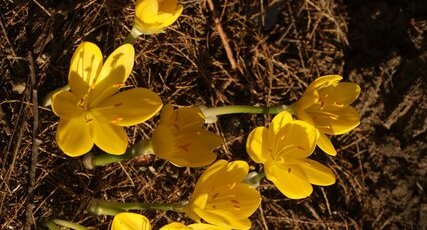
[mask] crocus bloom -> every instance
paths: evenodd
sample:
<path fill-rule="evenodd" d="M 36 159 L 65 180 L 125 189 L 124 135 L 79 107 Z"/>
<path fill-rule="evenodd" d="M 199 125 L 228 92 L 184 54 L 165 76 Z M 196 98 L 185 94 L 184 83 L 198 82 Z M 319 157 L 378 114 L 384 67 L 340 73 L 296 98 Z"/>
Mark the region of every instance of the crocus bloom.
<path fill-rule="evenodd" d="M 205 120 L 200 108 L 196 107 L 182 108 L 174 110 L 172 105 L 168 104 L 162 108 L 159 125 L 155 129 L 151 141 L 154 153 L 159 157 L 167 160 L 180 167 L 199 167 L 209 165 L 216 159 L 216 154 L 211 150 L 214 148 L 222 144 L 222 138 L 218 135 L 203 129 L 202 126 Z"/>
<path fill-rule="evenodd" d="M 311 194 L 313 189 L 311 184 L 320 185 L 330 185 L 335 183 L 335 177 L 331 170 L 325 166 L 313 160 L 306 158 L 311 155 L 315 148 L 318 136 L 318 132 L 315 127 L 306 122 L 293 119 L 290 113 L 286 112 L 282 112 L 275 116 L 271 123 L 269 128 L 263 127 L 256 127 L 249 135 L 247 141 L 246 148 L 250 156 L 255 162 L 264 164 L 264 168 L 267 179 L 273 182 L 278 189 L 286 196 L 292 199 L 299 199 L 307 197 Z"/>
<path fill-rule="evenodd" d="M 136 5 L 135 11 L 134 28 L 138 30 L 141 34 L 152 34 L 164 32 L 164 29 L 174 23 L 181 14 L 183 10 L 183 6 L 179 4 L 177 0 L 137 0 Z"/>
<path fill-rule="evenodd" d="M 226 228 L 217 226 L 214 225 L 201 223 L 191 224 L 187 226 L 184 225 L 184 224 L 176 222 L 174 222 L 162 227 L 160 230 L 227 230 L 230 228 Z"/>
<path fill-rule="evenodd" d="M 260 204 L 261 200 L 260 193 L 249 185 L 242 182 L 248 173 L 249 167 L 245 161 L 234 161 L 229 163 L 224 160 L 219 160 L 212 165 L 202 174 L 197 183 L 190 201 L 185 208 L 187 216 L 198 222 L 202 219 L 211 224 L 226 228 L 239 229 L 250 229 L 251 223 L 248 217 L 253 214 Z"/>
<path fill-rule="evenodd" d="M 112 223 L 111 230 L 151 230 L 151 225 L 148 219 L 144 216 L 139 214 L 126 212 L 125 212 L 115 215 L 115 216 Z"/>
<path fill-rule="evenodd" d="M 131 72 L 134 61 L 134 48 L 128 44 L 120 46 L 110 55 L 104 63 L 101 51 L 94 43 L 84 42 L 77 49 L 72 58 L 68 78 L 71 92 L 63 90 L 53 95 L 52 106 L 54 113 L 60 117 L 56 135 L 56 139 L 59 146 L 67 155 L 74 157 L 87 153 L 95 144 L 104 151 L 111 154 L 124 154 L 128 143 L 128 138 L 123 126 L 131 126 L 145 121 L 155 115 L 162 108 L 162 102 L 158 95 L 148 89 L 136 88 L 118 93 L 119 89 L 124 83 Z"/>
<path fill-rule="evenodd" d="M 346 133 L 358 126 L 360 123 L 359 113 L 349 105 L 354 102 L 358 97 L 360 92 L 360 88 L 357 84 L 348 82 L 340 82 L 343 77 L 336 75 L 326 75 L 328 76 L 319 77 L 308 86 L 301 99 L 293 105 L 298 119 L 302 120 L 314 125 L 319 130 L 320 134 L 317 144 L 324 152 L 334 156 L 336 155 L 336 151 L 330 140 L 325 134 L 332 135 L 337 135 Z"/>

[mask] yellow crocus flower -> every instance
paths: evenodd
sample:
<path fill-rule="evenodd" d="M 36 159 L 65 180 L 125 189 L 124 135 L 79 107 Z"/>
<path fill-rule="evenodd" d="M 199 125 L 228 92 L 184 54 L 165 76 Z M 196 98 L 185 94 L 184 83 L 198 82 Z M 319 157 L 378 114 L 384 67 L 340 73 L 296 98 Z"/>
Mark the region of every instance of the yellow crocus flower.
<path fill-rule="evenodd" d="M 176 222 L 174 222 L 160 228 L 160 230 L 230 230 L 229 228 L 221 227 L 214 225 L 201 223 L 191 224 L 187 226 L 184 225 L 184 224 Z"/>
<path fill-rule="evenodd" d="M 121 92 L 117 92 L 131 73 L 134 61 L 134 50 L 132 45 L 126 44 L 119 47 L 108 57 L 104 64 L 101 51 L 94 43 L 84 42 L 76 49 L 71 61 L 68 79 L 71 91 L 62 90 L 53 95 L 52 104 L 53 111 L 60 119 L 56 135 L 56 141 L 63 152 L 73 158 L 87 153 L 95 144 L 104 151 L 111 154 L 123 154 L 128 144 L 128 138 L 123 126 L 131 126 L 146 121 L 157 113 L 162 108 L 162 102 L 158 95 L 148 89 L 142 88 L 136 88 Z"/>
<path fill-rule="evenodd" d="M 197 222 L 202 219 L 208 223 L 225 228 L 238 229 L 248 229 L 252 226 L 248 217 L 252 215 L 259 206 L 261 201 L 260 193 L 249 185 L 242 182 L 248 173 L 249 167 L 245 161 L 236 161 L 228 162 L 224 160 L 219 160 L 212 165 L 203 173 L 199 179 L 189 202 L 185 207 L 185 211 L 188 216 Z"/>
<path fill-rule="evenodd" d="M 327 75 L 316 79 L 308 86 L 301 99 L 296 102 L 293 106 L 298 119 L 305 121 L 313 125 L 319 130 L 320 134 L 317 144 L 322 150 L 328 154 L 335 156 L 337 153 L 329 138 L 324 134 L 333 135 L 337 135 L 346 133 L 358 126 L 360 123 L 360 118 L 359 114 L 350 104 L 354 102 L 358 97 L 360 93 L 360 88 L 356 83 L 344 82 L 340 82 L 343 78 L 338 75 Z"/>
<path fill-rule="evenodd" d="M 136 5 L 135 11 L 134 28 L 143 34 L 151 34 L 160 33 L 164 32 L 164 29 L 174 23 L 181 14 L 183 10 L 183 7 L 180 3 L 179 5 L 177 0 L 137 0 Z"/>
<path fill-rule="evenodd" d="M 198 107 L 181 108 L 174 110 L 172 105 L 168 104 L 162 108 L 159 125 L 154 130 L 151 142 L 154 153 L 160 158 L 165 159 L 180 167 L 199 167 L 209 165 L 216 159 L 216 154 L 211 150 L 214 148 L 219 146 L 223 143 L 222 138 L 218 135 L 203 129 L 202 126 L 205 121 L 204 115 Z"/>
<path fill-rule="evenodd" d="M 311 155 L 315 148 L 318 136 L 318 132 L 315 127 L 303 121 L 293 120 L 292 115 L 287 112 L 282 112 L 274 117 L 269 128 L 263 127 L 256 127 L 249 135 L 247 141 L 246 148 L 250 156 L 255 162 L 264 164 L 264 169 L 267 179 L 273 182 L 276 187 L 286 196 L 292 199 L 300 199 L 308 196 L 313 192 L 312 184 L 325 186 L 335 183 L 335 178 L 333 172 L 327 167 L 313 160 L 306 158 Z"/>
<path fill-rule="evenodd" d="M 144 216 L 139 214 L 127 212 L 123 212 L 116 215 L 115 215 L 112 223 L 111 230 L 152 230 L 151 225 L 148 219 Z"/>

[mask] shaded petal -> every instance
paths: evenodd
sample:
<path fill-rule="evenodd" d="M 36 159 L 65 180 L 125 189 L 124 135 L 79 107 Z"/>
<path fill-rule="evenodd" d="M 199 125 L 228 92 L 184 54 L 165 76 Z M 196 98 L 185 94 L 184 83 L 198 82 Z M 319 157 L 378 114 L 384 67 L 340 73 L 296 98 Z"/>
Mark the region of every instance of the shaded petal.
<path fill-rule="evenodd" d="M 310 91 L 316 89 L 318 89 L 330 86 L 335 84 L 342 80 L 342 77 L 339 75 L 326 75 L 324 76 L 316 78 L 311 84 L 310 82 L 310 84 L 306 90 L 306 91 Z"/>
<path fill-rule="evenodd" d="M 101 121 L 95 118 L 90 124 L 92 133 L 93 140 L 96 145 L 105 152 L 110 154 L 119 155 L 125 153 L 128 143 L 128 138 L 125 131 L 123 127 Z"/>
<path fill-rule="evenodd" d="M 78 47 L 74 53 L 71 60 L 70 68 L 68 77 L 68 81 L 71 87 L 71 91 L 75 94 L 78 99 L 83 98 L 88 91 L 89 87 L 93 84 L 96 78 L 101 70 L 103 59 L 102 53 L 96 44 L 88 42 L 82 42 Z"/>
<path fill-rule="evenodd" d="M 224 186 L 218 185 L 218 188 L 214 191 L 218 191 L 218 193 L 214 193 L 215 197 L 209 195 L 207 206 L 204 208 L 206 212 L 216 213 L 217 215 L 230 216 L 230 219 L 243 219 L 247 218 L 254 213 L 259 206 L 261 202 L 261 197 L 259 191 L 258 191 L 249 185 L 244 183 L 239 183 L 231 187 L 229 186 Z M 202 215 L 201 217 L 205 219 Z"/>
<path fill-rule="evenodd" d="M 101 119 L 115 124 L 121 126 L 132 126 L 144 122 L 152 117 L 159 112 L 163 104 L 159 96 L 155 93 L 148 89 L 140 88 L 136 88 L 121 92 L 105 100 L 90 111 L 94 112 L 95 116 Z"/>
<path fill-rule="evenodd" d="M 115 215 L 115 216 L 112 223 L 111 230 L 151 230 L 151 226 L 149 220 L 144 216 L 139 214 L 126 212 L 125 212 Z"/>
<path fill-rule="evenodd" d="M 182 5 L 178 5 L 177 7 L 176 5 L 176 9 L 174 12 L 168 13 L 159 13 L 158 18 L 164 17 L 160 20 L 157 21 L 161 22 L 161 27 L 163 27 L 164 28 L 169 26 L 175 22 L 179 17 L 182 13 L 183 11 L 183 7 Z M 162 15 L 165 14 L 165 16 Z"/>
<path fill-rule="evenodd" d="M 152 147 L 154 152 L 159 158 L 166 159 L 166 160 L 170 159 L 174 150 L 174 147 L 175 143 L 174 138 L 168 127 L 164 125 L 159 124 L 155 129 L 152 136 L 151 141 Z"/>
<path fill-rule="evenodd" d="M 320 94 L 325 96 L 324 97 L 324 102 L 325 104 L 346 105 L 353 103 L 358 97 L 360 93 L 360 88 L 358 84 L 349 82 L 343 82 L 320 90 Z"/>
<path fill-rule="evenodd" d="M 159 7 L 159 11 L 165 12 L 172 13 L 175 11 L 176 11 L 178 4 L 178 0 L 164 0 Z"/>
<path fill-rule="evenodd" d="M 222 144 L 222 139 L 220 136 L 205 130 L 201 130 L 196 132 L 190 132 L 182 134 L 177 138 L 175 136 L 175 143 L 174 150 L 172 154 L 168 160 L 174 164 L 180 167 L 200 167 L 208 165 L 212 163 L 216 158 L 216 154 L 211 150 L 216 147 Z"/>
<path fill-rule="evenodd" d="M 261 163 L 266 162 L 271 159 L 269 148 L 269 141 L 275 141 L 273 140 L 269 140 L 268 135 L 268 129 L 265 127 L 258 127 L 253 130 L 250 133 L 247 139 L 246 148 L 247 151 L 250 157 L 257 163 Z"/>
<path fill-rule="evenodd" d="M 335 112 L 338 116 L 337 120 L 332 120 L 330 123 L 332 131 L 331 133 L 327 133 L 330 134 L 337 135 L 346 133 L 350 131 L 356 127 L 360 124 L 360 117 L 358 111 L 353 108 L 354 107 L 348 106 L 346 106 L 340 110 Z"/>
<path fill-rule="evenodd" d="M 274 151 L 275 159 L 278 157 L 300 159 L 308 157 L 313 152 L 316 145 L 317 140 L 318 136 L 318 132 L 315 127 L 306 122 L 297 120 L 291 123 L 288 123 L 278 134 L 275 141 L 277 142 L 276 147 Z"/>
<path fill-rule="evenodd" d="M 320 132 L 319 135 L 318 141 L 317 142 L 317 146 L 323 151 L 328 154 L 332 156 L 336 156 L 337 154 L 337 153 L 333 145 L 330 140 L 325 134 Z"/>
<path fill-rule="evenodd" d="M 301 160 L 299 165 L 303 170 L 309 181 L 312 184 L 324 186 L 330 185 L 334 184 L 336 180 L 334 175 L 331 169 L 330 169 L 324 165 L 319 163 L 316 161 L 309 159 L 303 159 L 305 160 Z"/>
<path fill-rule="evenodd" d="M 69 156 L 74 157 L 80 156 L 90 151 L 93 146 L 93 142 L 91 137 L 89 128 L 86 124 L 86 122 L 83 115 L 82 115 L 69 120 L 60 119 L 56 135 L 56 140 L 58 145 L 65 154 Z"/>
<path fill-rule="evenodd" d="M 132 70 L 134 62 L 134 49 L 132 45 L 128 44 L 124 44 L 116 49 L 109 56 L 105 62 L 93 86 L 93 88 L 89 96 L 88 102 L 89 108 L 95 107 L 97 104 L 101 103 L 104 99 L 109 97 L 116 93 L 126 80 L 129 76 Z"/>
<path fill-rule="evenodd" d="M 303 170 L 299 166 L 294 164 L 290 165 L 289 164 L 285 164 L 280 167 L 276 165 L 266 165 L 265 169 L 267 179 L 273 182 L 276 187 L 287 197 L 293 199 L 301 199 L 309 196 L 312 192 L 313 188 Z"/>
<path fill-rule="evenodd" d="M 82 116 L 83 115 L 85 111 L 82 110 L 77 106 L 79 101 L 73 93 L 63 90 L 60 91 L 53 95 L 52 100 L 52 109 L 55 114 L 60 117 L 64 119 L 69 120 L 78 116 Z"/>

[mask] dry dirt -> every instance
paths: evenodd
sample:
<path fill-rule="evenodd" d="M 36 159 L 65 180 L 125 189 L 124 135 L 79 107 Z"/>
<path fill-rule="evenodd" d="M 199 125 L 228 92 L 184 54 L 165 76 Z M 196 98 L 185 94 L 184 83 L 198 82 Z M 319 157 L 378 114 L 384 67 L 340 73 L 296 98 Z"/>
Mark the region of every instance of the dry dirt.
<path fill-rule="evenodd" d="M 339 150 L 338 157 L 329 157 L 317 150 L 314 157 L 332 168 L 338 179 L 335 185 L 323 188 L 317 187 L 309 198 L 301 200 L 288 200 L 266 180 L 259 186 L 264 199 L 262 205 L 251 218 L 254 229 L 427 229 L 427 160 L 426 151 L 427 109 L 427 2 L 423 0 L 402 1 L 276 0 L 265 1 L 243 0 L 214 1 L 216 13 L 226 34 L 238 68 L 233 71 L 221 40 L 215 28 L 212 12 L 205 1 L 184 0 L 184 14 L 166 33 L 152 36 L 142 36 L 135 45 L 137 55 L 129 86 L 147 87 L 160 94 L 164 101 L 184 106 L 194 104 L 212 106 L 235 104 L 270 105 L 290 104 L 299 98 L 308 84 L 318 76 L 329 74 L 342 74 L 346 80 L 359 83 L 363 91 L 355 105 L 361 115 L 361 125 L 351 133 L 332 139 Z M 106 0 L 74 1 L 39 0 L 25 1 L 4 0 L 0 4 L 0 136 L 0 229 L 23 229 L 27 223 L 34 229 L 42 229 L 42 221 L 53 218 L 62 218 L 96 229 L 107 229 L 112 217 L 92 216 L 86 212 L 86 203 L 95 198 L 132 202 L 178 202 L 188 198 L 202 169 L 177 168 L 155 157 L 128 161 L 91 170 L 85 169 L 79 160 L 66 157 L 56 145 L 54 138 L 58 119 L 49 108 L 38 106 L 38 119 L 34 119 L 34 92 L 40 102 L 47 93 L 66 84 L 70 59 L 77 45 L 83 41 L 96 42 L 106 55 L 122 43 L 133 21 L 133 1 Z M 245 138 L 252 128 L 269 122 L 273 116 L 251 115 L 226 115 L 209 128 L 225 137 L 226 144 L 217 150 L 219 158 L 250 160 L 245 151 Z M 171 212 L 143 211 L 150 218 L 155 229 L 171 221 L 191 222 L 182 215 Z M 148 138 L 158 118 L 127 130 L 132 143 L 142 138 Z M 39 144 L 33 197 L 29 197 L 32 144 L 35 140 Z M 26 201 L 34 205 L 31 222 L 26 222 Z M 30 80 L 30 59 L 34 59 L 35 83 Z M 32 137 L 35 120 L 38 125 L 37 135 Z M 260 167 L 252 162 L 253 169 Z"/>

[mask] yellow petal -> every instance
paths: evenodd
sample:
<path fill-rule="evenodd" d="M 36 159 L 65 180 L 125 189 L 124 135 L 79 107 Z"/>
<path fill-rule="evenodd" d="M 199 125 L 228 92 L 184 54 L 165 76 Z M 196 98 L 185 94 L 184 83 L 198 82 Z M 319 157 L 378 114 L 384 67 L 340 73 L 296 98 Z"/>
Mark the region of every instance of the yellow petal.
<path fill-rule="evenodd" d="M 242 182 L 248 173 L 249 169 L 249 166 L 247 162 L 237 160 L 239 161 L 234 161 L 230 162 L 222 168 L 222 170 L 210 176 L 210 178 L 203 183 L 207 184 L 210 187 L 214 187 L 219 185 L 220 184 L 230 184 Z"/>
<path fill-rule="evenodd" d="M 82 98 L 87 92 L 90 86 L 91 86 L 101 70 L 103 59 L 102 53 L 99 48 L 95 44 L 88 42 L 82 42 L 78 47 L 74 53 L 72 57 L 69 71 L 68 80 L 72 91 L 78 99 Z"/>
<path fill-rule="evenodd" d="M 258 127 L 253 130 L 250 133 L 247 139 L 246 148 L 247 151 L 250 157 L 257 163 L 262 163 L 267 161 L 271 159 L 269 148 L 269 141 L 275 141 L 273 140 L 269 140 L 268 135 L 268 129 L 264 127 Z"/>
<path fill-rule="evenodd" d="M 207 169 L 200 177 L 197 183 L 195 188 L 194 193 L 199 193 L 202 191 L 208 191 L 213 188 L 217 187 L 221 184 L 223 185 L 237 183 L 243 181 L 249 171 L 249 167 L 246 161 L 234 161 L 229 163 L 224 160 L 218 160 Z"/>
<path fill-rule="evenodd" d="M 332 131 L 332 132 L 327 134 L 329 134 L 338 135 L 346 133 L 350 131 L 356 127 L 360 124 L 360 117 L 358 112 L 353 107 L 349 106 L 346 106 L 340 110 L 335 112 L 338 116 L 338 118 L 331 121 L 330 123 Z"/>
<path fill-rule="evenodd" d="M 134 62 L 134 49 L 132 45 L 128 44 L 124 44 L 113 51 L 104 63 L 100 72 L 93 87 L 91 94 L 89 95 L 88 104 L 90 108 L 94 107 L 105 99 L 111 96 L 119 90 L 119 89 L 128 78 L 132 70 Z"/>
<path fill-rule="evenodd" d="M 174 150 L 174 147 L 175 143 L 174 138 L 168 127 L 164 125 L 159 124 L 155 129 L 152 136 L 151 141 L 152 147 L 154 152 L 159 158 L 166 159 L 170 159 Z"/>
<path fill-rule="evenodd" d="M 159 11 L 171 13 L 175 11 L 178 5 L 178 0 L 163 0 L 160 5 L 159 7 Z"/>
<path fill-rule="evenodd" d="M 94 143 L 102 150 L 107 153 L 116 155 L 120 155 L 125 153 L 127 146 L 128 142 L 128 138 L 125 131 L 123 127 L 101 121 L 95 118 L 90 123 L 91 127 L 92 135 Z"/>
<path fill-rule="evenodd" d="M 188 225 L 189 230 L 231 230 L 231 228 L 222 227 L 209 224 L 199 223 L 194 224 Z"/>
<path fill-rule="evenodd" d="M 170 13 L 163 16 L 162 14 L 166 14 L 164 13 L 161 14 L 159 13 L 158 17 L 164 17 L 158 22 L 161 22 L 161 26 L 164 28 L 169 26 L 175 22 L 179 17 L 182 13 L 183 11 L 183 7 L 182 5 L 178 5 L 175 10 L 175 11 Z"/>
<path fill-rule="evenodd" d="M 285 164 L 280 166 L 274 165 L 266 165 L 265 170 L 267 179 L 273 182 L 278 189 L 287 197 L 293 199 L 301 199 L 309 196 L 312 192 L 313 188 L 304 172 L 298 165 L 293 164 L 291 165 Z"/>
<path fill-rule="evenodd" d="M 330 86 L 335 84 L 342 80 L 342 77 L 338 75 L 327 75 L 325 76 L 319 77 L 317 78 L 311 83 L 310 84 L 306 90 L 306 91 L 310 91 L 316 89 L 318 89 Z"/>
<path fill-rule="evenodd" d="M 151 226 L 149 221 L 145 216 L 134 213 L 124 212 L 120 213 L 115 216 L 112 223 L 111 230 L 151 230 Z"/>
<path fill-rule="evenodd" d="M 353 103 L 358 97 L 360 93 L 360 88 L 358 84 L 349 82 L 343 82 L 320 90 L 320 94 L 324 95 L 324 100 L 325 104 L 347 105 Z"/>
<path fill-rule="evenodd" d="M 140 88 L 135 88 L 121 92 L 105 100 L 90 111 L 95 113 L 97 117 L 120 126 L 132 126 L 144 122 L 152 117 L 159 112 L 163 104 L 159 96 L 155 93 L 148 89 Z"/>
<path fill-rule="evenodd" d="M 321 164 L 316 161 L 309 159 L 303 159 L 305 160 L 300 160 L 300 164 L 299 165 L 303 170 L 309 181 L 312 184 L 324 186 L 331 185 L 335 183 L 335 177 L 331 169 L 330 169 L 322 164 Z"/>
<path fill-rule="evenodd" d="M 231 212 L 225 211 L 224 212 L 217 210 L 208 212 L 204 212 L 200 209 L 196 209 L 196 212 L 203 213 L 202 216 L 203 220 L 204 220 L 208 223 L 217 225 L 222 227 L 226 229 L 226 228 L 239 229 L 250 229 L 251 225 L 251 221 L 247 218 L 241 219 L 234 219 Z"/>
<path fill-rule="evenodd" d="M 196 131 L 200 130 L 201 126 L 204 124 L 205 120 L 204 116 L 200 108 L 196 107 L 190 107 L 186 108 L 180 108 L 174 111 L 174 116 L 170 117 L 174 120 L 168 125 L 176 126 L 174 125 L 176 124 L 179 130 L 175 130 L 178 131 L 184 131 L 188 132 L 192 131 Z"/>
<path fill-rule="evenodd" d="M 276 136 L 280 131 L 284 129 L 285 126 L 293 121 L 292 115 L 288 112 L 285 111 L 278 114 L 274 117 L 271 123 L 270 130 L 271 128 Z"/>
<path fill-rule="evenodd" d="M 200 167 L 208 165 L 212 163 L 216 158 L 216 154 L 212 150 L 212 148 L 217 147 L 222 144 L 222 138 L 216 134 L 203 130 L 198 131 L 186 133 L 175 139 L 174 151 L 168 160 L 174 164 L 180 167 Z"/>
<path fill-rule="evenodd" d="M 277 135 L 275 149 L 273 150 L 274 158 L 280 157 L 287 158 L 302 159 L 308 157 L 313 152 L 316 145 L 318 134 L 317 129 L 313 126 L 306 122 L 297 120 L 287 124 Z"/>
<path fill-rule="evenodd" d="M 336 156 L 337 153 L 333 145 L 328 137 L 323 133 L 319 133 L 319 137 L 317 142 L 317 146 L 323 151 L 328 154 L 332 156 Z"/>
<path fill-rule="evenodd" d="M 159 123 L 163 125 L 167 125 L 173 123 L 176 119 L 176 115 L 172 105 L 168 103 L 164 105 L 161 111 L 160 116 L 161 119 L 160 119 Z"/>
<path fill-rule="evenodd" d="M 136 22 L 140 21 L 146 23 L 154 23 L 156 22 L 156 18 L 158 11 L 159 6 L 158 5 L 158 0 L 139 0 L 136 2 L 135 13 L 135 18 Z"/>
<path fill-rule="evenodd" d="M 87 126 L 83 115 L 82 115 L 69 120 L 60 119 L 56 135 L 57 144 L 65 154 L 69 156 L 74 157 L 80 156 L 90 151 L 93 146 L 93 142 L 90 133 L 89 127 Z"/>
<path fill-rule="evenodd" d="M 52 109 L 55 114 L 60 117 L 64 119 L 69 120 L 78 116 L 82 116 L 84 112 L 84 111 L 80 109 L 77 105 L 79 100 L 76 97 L 73 93 L 63 90 L 60 91 L 53 95 L 52 100 Z"/>
<path fill-rule="evenodd" d="M 168 224 L 160 228 L 160 230 L 192 230 L 192 228 L 190 228 L 181 223 L 175 222 Z"/>

